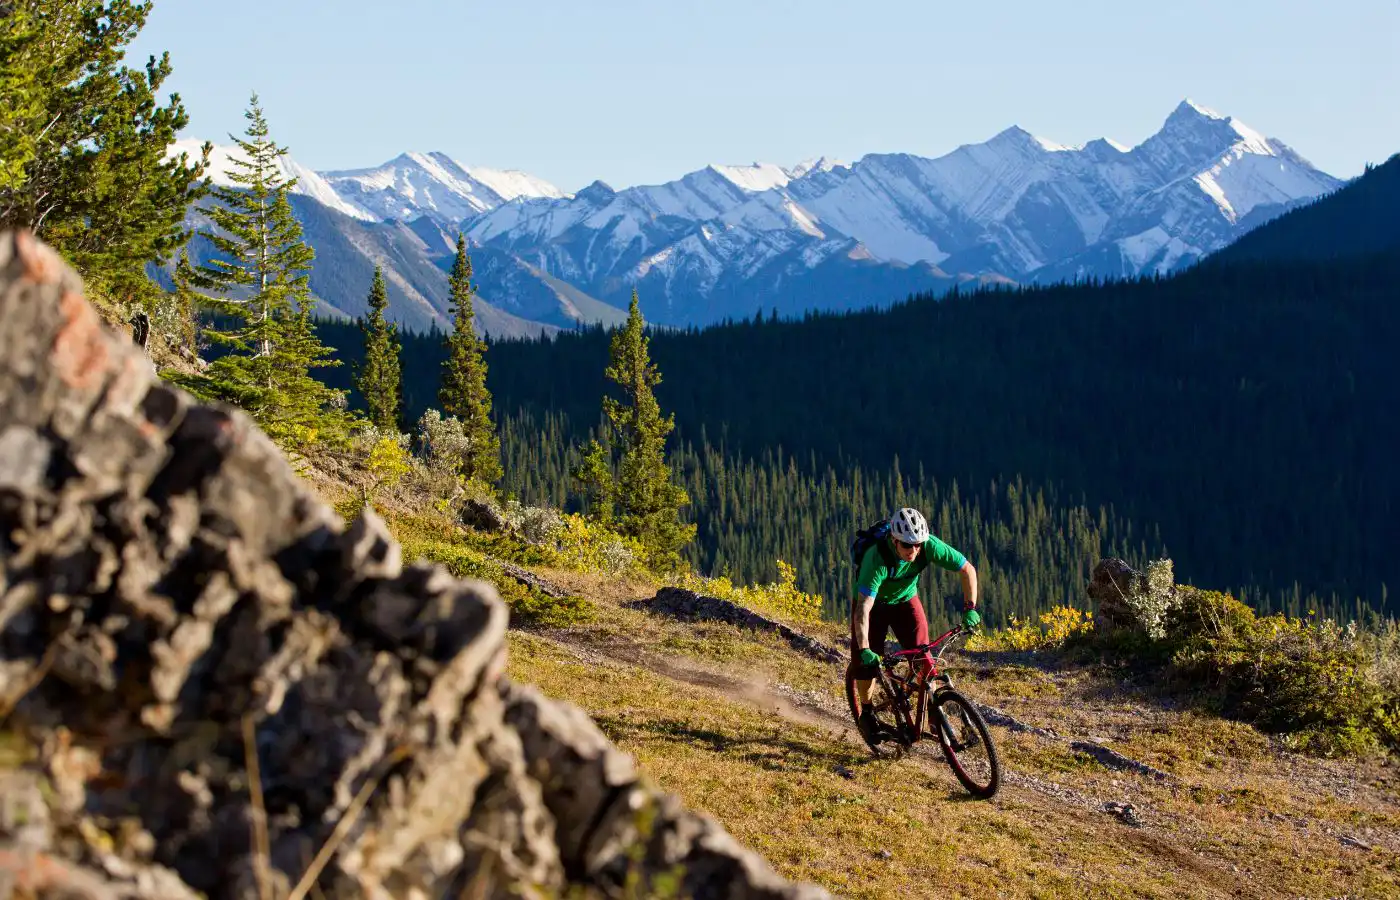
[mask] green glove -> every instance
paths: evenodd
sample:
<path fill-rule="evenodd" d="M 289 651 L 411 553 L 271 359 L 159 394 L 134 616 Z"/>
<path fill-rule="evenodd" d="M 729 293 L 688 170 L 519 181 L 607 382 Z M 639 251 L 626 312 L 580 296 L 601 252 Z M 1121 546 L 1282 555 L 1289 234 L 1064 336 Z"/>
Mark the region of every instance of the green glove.
<path fill-rule="evenodd" d="M 861 651 L 860 656 L 861 663 L 866 666 L 878 666 L 880 662 L 880 658 L 871 648 L 866 648 Z"/>
<path fill-rule="evenodd" d="M 969 609 L 964 612 L 962 624 L 964 629 L 971 630 L 977 627 L 982 621 L 980 614 L 976 609 Z"/>

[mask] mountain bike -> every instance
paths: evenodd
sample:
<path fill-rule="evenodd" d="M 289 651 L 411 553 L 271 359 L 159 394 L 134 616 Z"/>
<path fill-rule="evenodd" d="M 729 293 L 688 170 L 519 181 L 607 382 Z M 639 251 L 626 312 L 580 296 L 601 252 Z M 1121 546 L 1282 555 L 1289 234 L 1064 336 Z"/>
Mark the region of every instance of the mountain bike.
<path fill-rule="evenodd" d="M 953 639 L 968 633 L 959 625 L 929 643 L 883 655 L 872 689 L 870 704 L 880 725 L 877 734 L 862 734 L 873 753 L 882 754 L 881 744 L 893 744 L 900 756 L 928 738 L 937 741 L 948 764 L 961 784 L 975 797 L 986 800 L 998 792 L 1001 775 L 999 758 L 985 722 L 974 704 L 953 688 L 951 676 L 941 669 L 947 664 L 940 654 Z M 846 693 L 851 713 L 858 726 L 862 709 L 853 668 L 847 668 Z M 920 674 L 921 661 L 932 666 L 926 676 Z"/>

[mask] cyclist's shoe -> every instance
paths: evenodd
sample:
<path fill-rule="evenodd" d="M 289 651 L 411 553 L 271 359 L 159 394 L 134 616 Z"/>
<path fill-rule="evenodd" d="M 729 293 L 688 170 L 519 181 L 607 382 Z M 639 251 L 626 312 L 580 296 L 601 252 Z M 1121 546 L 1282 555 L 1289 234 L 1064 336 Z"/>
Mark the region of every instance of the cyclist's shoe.
<path fill-rule="evenodd" d="M 873 744 L 878 742 L 881 736 L 882 726 L 876 717 L 872 708 L 866 707 L 862 711 L 859 717 L 859 727 L 867 742 Z"/>

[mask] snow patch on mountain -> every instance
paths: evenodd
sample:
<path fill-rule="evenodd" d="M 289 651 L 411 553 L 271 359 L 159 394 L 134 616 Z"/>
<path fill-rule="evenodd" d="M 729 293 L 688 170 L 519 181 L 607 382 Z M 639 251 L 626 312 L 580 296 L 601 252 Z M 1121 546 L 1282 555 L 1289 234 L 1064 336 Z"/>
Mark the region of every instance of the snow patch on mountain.
<path fill-rule="evenodd" d="M 795 180 L 805 177 L 808 173 L 830 171 L 837 168 L 844 168 L 850 165 L 845 162 L 822 156 L 799 162 L 788 170 L 789 180 Z"/>
<path fill-rule="evenodd" d="M 326 181 L 347 200 L 372 211 L 380 218 L 410 219 L 426 214 L 449 224 L 491 210 L 520 197 L 558 199 L 565 194 L 551 184 L 522 172 L 469 167 L 440 152 L 407 152 L 377 167 L 325 172 Z"/>
<path fill-rule="evenodd" d="M 478 166 L 467 169 L 472 177 L 492 190 L 507 202 L 523 197 L 528 198 L 547 198 L 558 199 L 567 196 L 565 192 L 549 182 L 519 170 L 503 170 Z"/>
<path fill-rule="evenodd" d="M 363 221 L 375 221 L 378 217 L 365 209 L 342 198 L 331 184 L 319 174 L 295 161 L 289 154 L 278 159 L 278 167 L 282 177 L 288 181 L 296 179 L 291 192 L 311 197 L 329 208 Z M 244 187 L 230 177 L 231 173 L 241 171 L 235 161 L 247 162 L 247 157 L 238 145 L 216 145 L 212 149 L 206 174 L 214 184 L 225 187 Z M 184 152 L 192 162 L 201 159 L 203 141 L 195 139 L 182 139 L 174 142 L 166 149 L 167 158 L 177 158 Z"/>
<path fill-rule="evenodd" d="M 1232 211 L 1231 223 L 1237 221 L 1259 206 L 1288 202 L 1295 199 L 1316 196 L 1335 188 L 1336 180 L 1312 169 L 1301 167 L 1279 152 L 1266 155 L 1246 151 L 1243 145 L 1237 145 L 1215 164 L 1197 176 L 1197 181 L 1210 194 L 1205 182 L 1209 181 L 1227 201 L 1222 207 Z M 1274 151 L 1274 143 L 1269 142 L 1270 149 Z"/>
<path fill-rule="evenodd" d="M 748 166 L 714 165 L 713 169 L 742 189 L 753 192 L 759 192 L 785 186 L 793 177 L 789 172 L 774 164 L 756 162 Z"/>

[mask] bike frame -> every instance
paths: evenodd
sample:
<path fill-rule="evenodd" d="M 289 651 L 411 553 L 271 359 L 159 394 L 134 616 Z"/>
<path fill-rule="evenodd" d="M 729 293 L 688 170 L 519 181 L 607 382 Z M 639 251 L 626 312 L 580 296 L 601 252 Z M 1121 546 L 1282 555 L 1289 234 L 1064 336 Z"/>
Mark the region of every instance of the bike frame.
<path fill-rule="evenodd" d="M 926 701 L 931 685 L 941 681 L 946 689 L 952 687 L 951 675 L 939 670 L 940 652 L 945 642 L 965 632 L 961 626 L 956 626 L 927 644 L 885 655 L 881 661 L 881 678 L 899 686 L 898 693 L 890 689 L 890 683 L 882 687 L 898 708 L 896 714 L 912 727 L 912 735 L 907 738 L 910 745 L 920 740 L 924 731 L 924 720 L 928 705 Z M 908 662 L 914 671 L 906 678 L 896 674 L 895 669 L 901 662 Z M 909 698 L 917 696 L 917 712 L 912 714 L 908 708 Z M 927 663 L 928 671 L 922 675 L 917 671 L 921 663 Z"/>

